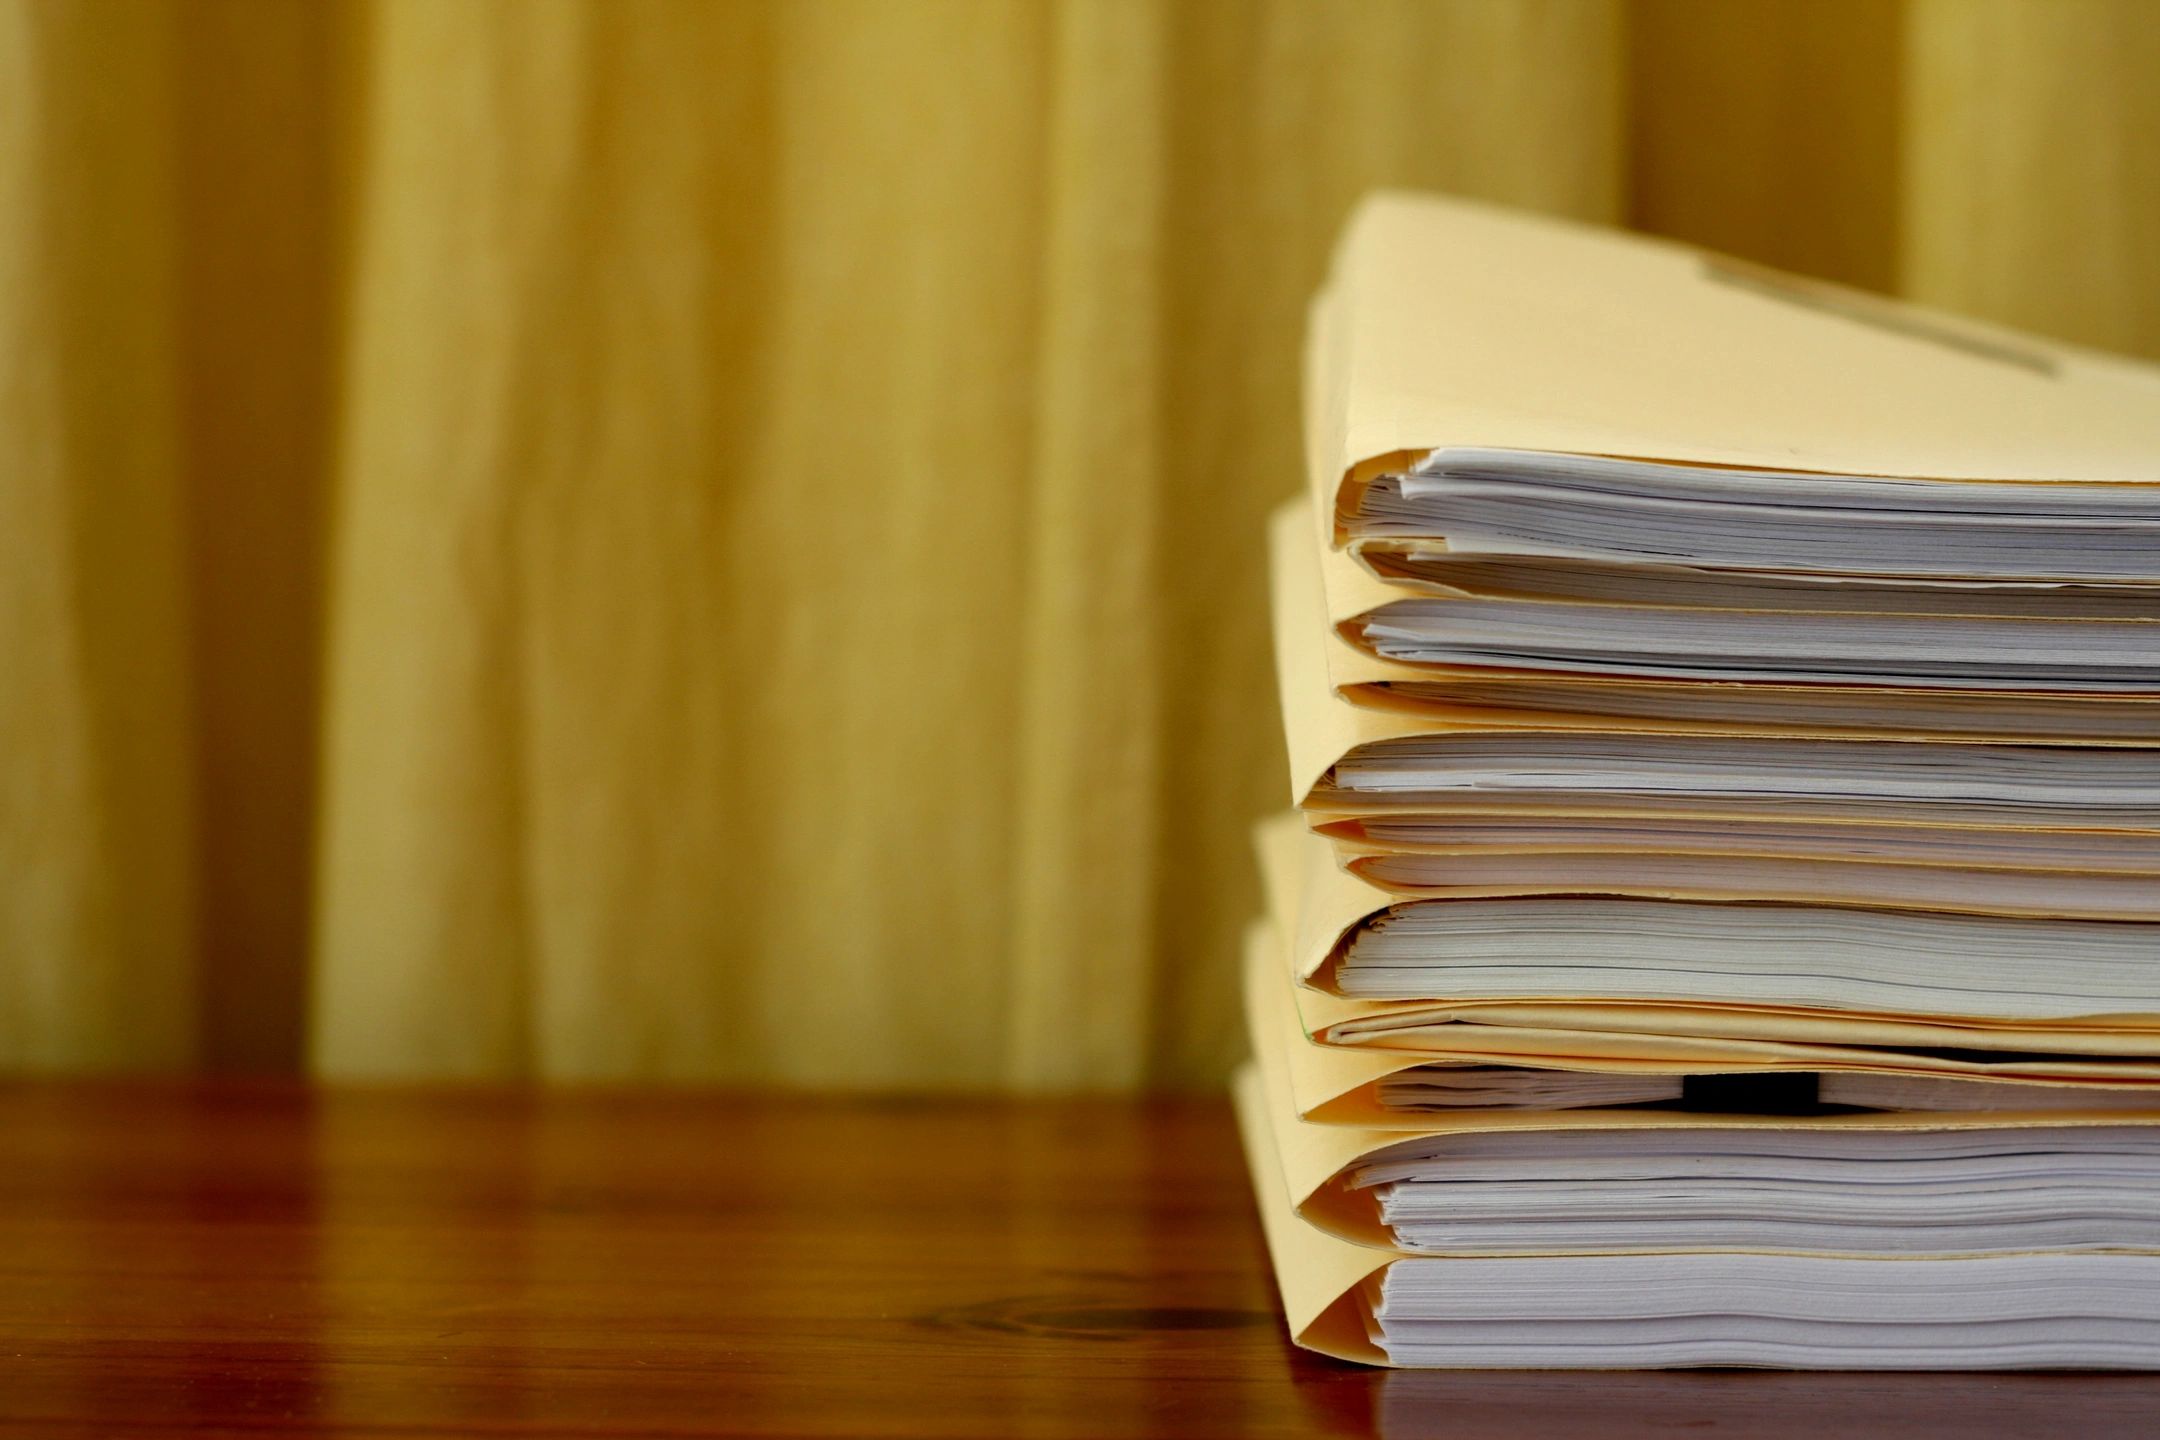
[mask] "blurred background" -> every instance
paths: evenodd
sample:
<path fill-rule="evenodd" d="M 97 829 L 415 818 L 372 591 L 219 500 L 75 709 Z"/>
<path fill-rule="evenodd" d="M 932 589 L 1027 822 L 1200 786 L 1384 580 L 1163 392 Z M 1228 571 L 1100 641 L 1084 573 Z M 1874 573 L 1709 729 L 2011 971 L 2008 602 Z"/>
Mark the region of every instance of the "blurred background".
<path fill-rule="evenodd" d="M 1261 517 L 1300 483 L 1295 377 L 1303 308 L 1348 205 L 1372 185 L 1432 187 L 1658 232 L 2099 345 L 2160 356 L 2160 6 L 2145 0 L 712 0 L 11 0 L 0 29 L 0 1068 L 301 1070 L 333 1076 L 664 1080 L 903 1090 L 1214 1088 L 1240 1046 L 1230 984 L 1239 923 L 1256 905 L 1245 827 L 1286 796 L 1264 637 Z"/>

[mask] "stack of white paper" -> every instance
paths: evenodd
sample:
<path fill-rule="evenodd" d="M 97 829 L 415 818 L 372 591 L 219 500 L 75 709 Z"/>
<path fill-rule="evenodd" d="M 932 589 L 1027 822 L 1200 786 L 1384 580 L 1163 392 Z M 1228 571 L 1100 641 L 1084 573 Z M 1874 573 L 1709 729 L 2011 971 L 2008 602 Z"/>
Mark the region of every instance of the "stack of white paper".
<path fill-rule="evenodd" d="M 1729 1365 L 1890 1370 L 1997 1368 L 2148 1368 L 2160 1349 L 2160 1256 L 2037 1254 L 1902 1263 L 1888 1286 L 1879 1262 L 1804 1255 L 1675 1253 L 1662 1255 L 1401 1261 L 1387 1269 L 1370 1302 L 1371 1340 L 1394 1364 L 1460 1367 L 1612 1368 Z"/>
<path fill-rule="evenodd" d="M 1979 584 L 2057 581 L 2092 583 L 2160 580 L 2160 495 L 2132 484 L 2057 482 L 2029 485 L 1666 463 L 1538 450 L 1444 447 L 1374 477 L 1342 519 L 1352 537 L 1410 540 L 1450 553 L 1530 557 L 1843 576 L 1940 577 Z"/>
<path fill-rule="evenodd" d="M 1384 196 L 1359 212 L 1314 314 L 1306 371 L 1311 498 L 1278 514 L 1272 538 L 1276 643 L 1296 807 L 1259 834 L 1270 912 L 1248 938 L 1246 1006 L 1257 1064 L 1239 1082 L 1240 1113 L 1293 1336 L 1343 1357 L 1422 1366 L 2160 1367 L 2160 633 L 2160 375 L 2144 367 L 1731 265 L 1683 248 L 1445 201 Z"/>

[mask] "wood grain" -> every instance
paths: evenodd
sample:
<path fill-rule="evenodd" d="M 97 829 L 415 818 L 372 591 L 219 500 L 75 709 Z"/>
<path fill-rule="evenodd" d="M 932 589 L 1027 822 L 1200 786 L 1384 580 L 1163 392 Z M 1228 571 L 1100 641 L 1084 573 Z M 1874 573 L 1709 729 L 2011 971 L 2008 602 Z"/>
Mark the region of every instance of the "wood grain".
<path fill-rule="evenodd" d="M 1381 1374 L 1295 1353 L 1282 1338 L 1228 1114 L 1218 1102 L 890 1103 L 747 1100 L 692 1094 L 332 1091 L 232 1085 L 0 1088 L 0 1435 L 302 1434 L 355 1436 L 838 1435 L 1650 1435 L 1685 1429 L 1758 1436 L 2151 1434 L 2160 1417 L 2160 1378 L 2122 1377 Z"/>

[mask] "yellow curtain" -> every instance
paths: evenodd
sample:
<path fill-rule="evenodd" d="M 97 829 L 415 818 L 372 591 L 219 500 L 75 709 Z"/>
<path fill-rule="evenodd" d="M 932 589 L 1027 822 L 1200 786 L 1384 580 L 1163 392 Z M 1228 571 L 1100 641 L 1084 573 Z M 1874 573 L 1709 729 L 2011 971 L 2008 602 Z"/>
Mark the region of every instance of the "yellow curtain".
<path fill-rule="evenodd" d="M 1283 790 L 1261 615 L 1260 517 L 1298 484 L 1294 371 L 1303 306 L 1347 205 L 1376 183 L 1444 189 L 1642 227 L 2120 348 L 2160 354 L 2160 12 L 2136 0 L 1458 0 L 1448 3 L 1126 0 L 345 0 L 9 0 L 0 31 L 0 1066 L 307 1068 L 333 1075 L 672 1079 L 860 1087 L 1057 1089 L 1216 1085 L 1240 1044 L 1230 978 L 1237 929 L 1257 905 L 1243 831 Z"/>

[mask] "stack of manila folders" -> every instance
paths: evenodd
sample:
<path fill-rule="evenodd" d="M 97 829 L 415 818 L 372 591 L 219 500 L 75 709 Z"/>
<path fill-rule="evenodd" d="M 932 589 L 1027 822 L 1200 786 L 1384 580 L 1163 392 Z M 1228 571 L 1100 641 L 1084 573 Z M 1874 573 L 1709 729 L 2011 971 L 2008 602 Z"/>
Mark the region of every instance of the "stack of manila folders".
<path fill-rule="evenodd" d="M 1249 930 L 1244 993 L 1255 1059 L 1236 1086 L 1247 1152 L 1293 1339 L 1333 1356 L 1412 1367 L 2160 1368 L 2160 371 L 1648 240 L 1448 200 L 1381 195 L 1354 216 L 1312 315 L 1305 372 L 1310 496 L 1278 512 L 1271 530 L 1275 641 L 1296 808 L 1257 833 L 1269 913 Z"/>

